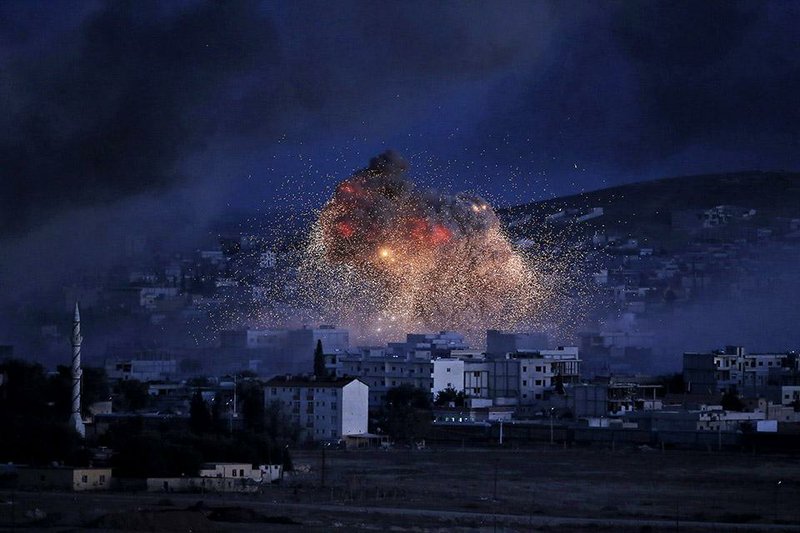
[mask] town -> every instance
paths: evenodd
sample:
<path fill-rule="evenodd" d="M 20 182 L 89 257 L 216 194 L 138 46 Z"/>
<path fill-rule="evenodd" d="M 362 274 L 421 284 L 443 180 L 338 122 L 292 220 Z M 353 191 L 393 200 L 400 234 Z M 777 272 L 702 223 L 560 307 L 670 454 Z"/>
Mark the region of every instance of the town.
<path fill-rule="evenodd" d="M 294 372 L 263 378 L 251 370 L 210 377 L 187 376 L 173 358 L 114 359 L 99 367 L 81 367 L 82 321 L 77 303 L 73 315 L 72 366 L 63 365 L 54 373 L 12 357 L 0 364 L 0 408 L 10 440 L 3 439 L 0 490 L 18 489 L 22 510 L 14 523 L 48 525 L 64 514 L 43 511 L 40 498 L 26 502 L 26 491 L 145 494 L 269 496 L 286 502 L 271 511 L 284 513 L 276 518 L 250 511 L 252 521 L 282 520 L 298 499 L 298 487 L 355 502 L 370 498 L 344 481 L 358 470 L 359 461 L 371 461 L 376 476 L 394 462 L 379 466 L 389 458 L 447 450 L 468 457 L 477 450 L 514 452 L 495 461 L 519 460 L 529 453 L 567 453 L 577 465 L 609 453 L 616 462 L 632 452 L 685 455 L 681 462 L 695 460 L 696 453 L 717 454 L 735 464 L 738 456 L 779 457 L 796 449 L 800 432 L 800 370 L 797 353 L 752 353 L 737 345 L 704 353 L 684 352 L 682 373 L 656 376 L 585 374 L 578 346 L 550 346 L 545 334 L 486 331 L 486 350 L 473 350 L 457 331 L 406 335 L 406 340 L 377 347 L 350 347 L 348 330 L 329 326 L 291 330 L 248 330 L 224 332 L 226 346 L 247 350 L 297 351 L 291 360 Z M 376 484 L 374 502 L 412 501 L 405 490 Z M 788 507 L 774 509 L 774 525 L 793 519 Z M 743 515 L 724 515 L 721 520 L 741 521 Z M 757 512 L 745 520 L 761 523 Z M 519 517 L 503 517 L 511 525 Z M 496 471 L 494 503 L 498 500 Z M 253 505 L 253 499 L 235 505 Z M 786 486 L 787 496 L 797 489 Z M 490 459 L 471 457 L 479 463 Z"/>
<path fill-rule="evenodd" d="M 0 122 L 0 530 L 196 532 L 331 531 L 420 533 L 510 531 L 799 531 L 800 525 L 800 159 L 797 124 L 800 120 L 800 11 L 796 3 L 768 0 L 744 2 L 408 1 L 287 2 L 258 0 L 96 1 L 36 2 L 0 1 Z"/>

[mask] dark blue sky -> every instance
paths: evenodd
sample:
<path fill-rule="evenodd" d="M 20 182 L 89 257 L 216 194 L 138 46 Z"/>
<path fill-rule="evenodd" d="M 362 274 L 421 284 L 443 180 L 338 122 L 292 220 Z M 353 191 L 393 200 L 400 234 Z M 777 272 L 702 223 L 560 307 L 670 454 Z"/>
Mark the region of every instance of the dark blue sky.
<path fill-rule="evenodd" d="M 395 148 L 409 158 L 421 181 L 448 190 L 472 189 L 503 205 L 665 176 L 749 169 L 799 169 L 800 4 L 795 2 L 672 1 L 668 2 L 223 2 L 23 2 L 0 2 L 0 90 L 4 111 L 0 120 L 1 234 L 20 237 L 77 212 L 103 215 L 103 207 L 139 202 L 154 210 L 183 209 L 194 215 L 265 206 L 319 206 L 331 186 L 386 148 Z M 127 224 L 144 215 L 137 209 Z"/>

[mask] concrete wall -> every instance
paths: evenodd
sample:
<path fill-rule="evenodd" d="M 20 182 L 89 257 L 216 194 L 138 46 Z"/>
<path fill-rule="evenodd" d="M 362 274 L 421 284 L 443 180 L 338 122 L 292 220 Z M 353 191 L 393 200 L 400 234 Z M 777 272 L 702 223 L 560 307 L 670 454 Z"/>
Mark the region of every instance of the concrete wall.
<path fill-rule="evenodd" d="M 82 491 L 91 490 L 109 490 L 112 482 L 112 470 L 108 468 L 74 468 L 63 467 L 61 468 L 21 468 L 18 473 L 18 487 L 29 489 L 48 489 Z"/>
<path fill-rule="evenodd" d="M 261 480 L 261 471 L 258 469 L 253 469 L 251 464 L 235 463 L 218 463 L 213 465 L 208 465 L 210 468 L 204 468 L 199 471 L 200 477 L 243 478 L 241 477 L 257 480 Z"/>
<path fill-rule="evenodd" d="M 367 433 L 368 425 L 369 387 L 358 380 L 354 380 L 341 389 L 342 393 L 341 410 L 341 435 L 349 435 Z"/>
<path fill-rule="evenodd" d="M 180 478 L 147 478 L 147 492 L 254 492 L 258 491 L 259 485 L 251 480 L 238 478 L 194 477 L 184 477 Z"/>
<path fill-rule="evenodd" d="M 457 391 L 464 391 L 464 361 L 457 359 L 441 358 L 432 361 L 432 386 L 431 391 L 434 398 L 440 391 L 451 388 Z"/>

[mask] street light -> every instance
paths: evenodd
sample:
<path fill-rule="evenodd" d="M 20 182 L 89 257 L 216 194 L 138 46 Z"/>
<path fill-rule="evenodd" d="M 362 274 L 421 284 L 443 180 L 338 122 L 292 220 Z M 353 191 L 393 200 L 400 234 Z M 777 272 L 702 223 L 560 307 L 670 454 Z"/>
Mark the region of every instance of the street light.
<path fill-rule="evenodd" d="M 550 444 L 553 445 L 554 443 L 554 433 L 553 420 L 555 408 L 551 407 L 549 408 L 550 420 Z"/>

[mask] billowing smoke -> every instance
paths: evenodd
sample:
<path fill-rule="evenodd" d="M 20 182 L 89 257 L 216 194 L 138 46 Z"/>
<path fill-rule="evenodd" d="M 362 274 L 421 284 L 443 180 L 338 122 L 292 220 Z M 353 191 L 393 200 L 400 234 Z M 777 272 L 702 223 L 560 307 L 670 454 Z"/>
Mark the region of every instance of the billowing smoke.
<path fill-rule="evenodd" d="M 322 314 L 321 318 L 360 327 L 366 336 L 416 330 L 455 329 L 476 338 L 481 337 L 487 328 L 510 329 L 529 326 L 552 314 L 552 305 L 546 310 L 544 303 L 553 299 L 553 284 L 534 267 L 535 261 L 513 247 L 492 207 L 481 197 L 463 193 L 449 195 L 421 189 L 406 178 L 407 162 L 391 150 L 372 159 L 369 166 L 338 185 L 333 196 L 323 208 L 312 233 L 302 277 L 305 291 Z"/>
<path fill-rule="evenodd" d="M 454 196 L 440 195 L 430 191 L 422 191 L 404 177 L 408 165 L 399 154 L 389 151 L 372 159 L 368 168 L 339 184 L 332 199 L 324 208 L 320 217 L 320 229 L 328 261 L 359 267 L 365 274 L 390 271 L 404 263 L 415 262 L 421 258 L 432 260 L 459 242 L 484 238 L 499 228 L 499 221 L 486 201 L 476 196 L 461 194 Z"/>

